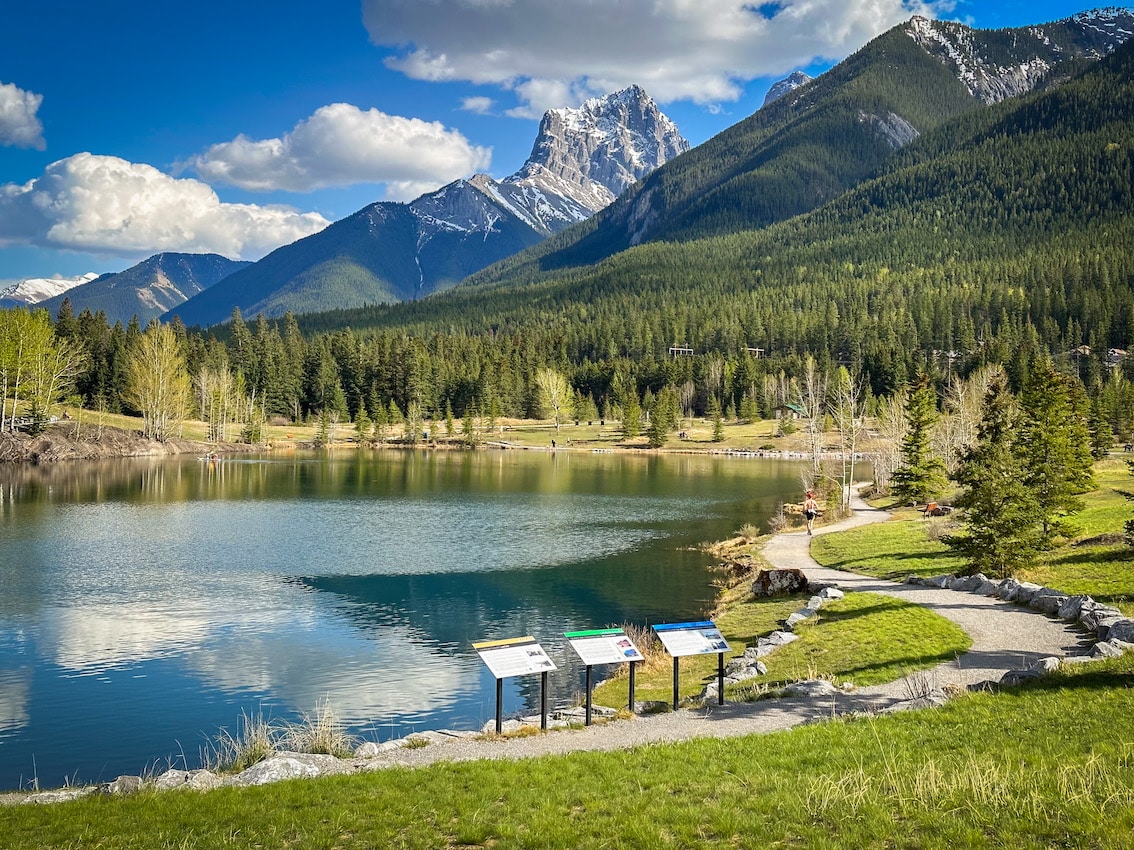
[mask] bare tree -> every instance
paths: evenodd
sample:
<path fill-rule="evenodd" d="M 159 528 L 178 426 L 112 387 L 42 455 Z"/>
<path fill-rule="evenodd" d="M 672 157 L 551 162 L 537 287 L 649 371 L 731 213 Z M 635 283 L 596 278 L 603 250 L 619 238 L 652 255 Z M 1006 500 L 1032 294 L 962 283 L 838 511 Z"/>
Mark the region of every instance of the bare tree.
<path fill-rule="evenodd" d="M 834 419 L 839 431 L 842 465 L 840 481 L 841 485 L 841 509 L 845 511 L 849 506 L 854 463 L 856 456 L 858 442 L 865 428 L 862 404 L 863 391 L 861 381 L 854 378 L 845 367 L 840 367 L 837 374 L 832 402 Z"/>
<path fill-rule="evenodd" d="M 562 420 L 570 416 L 573 409 L 574 397 L 567 379 L 560 373 L 550 368 L 545 368 L 538 371 L 536 375 L 536 382 L 539 393 L 541 407 L 553 417 L 557 433 L 560 428 Z"/>
<path fill-rule="evenodd" d="M 933 448 L 942 459 L 948 472 L 952 473 L 957 468 L 964 450 L 975 444 L 985 396 L 993 381 L 1004 378 L 1003 370 L 998 364 L 984 366 L 966 380 L 956 377 L 950 381 L 944 404 L 946 413 L 939 420 L 933 434 Z"/>
<path fill-rule="evenodd" d="M 796 390 L 796 401 L 801 410 L 807 432 L 808 445 L 811 453 L 813 473 L 818 477 L 821 473 L 821 457 L 823 437 L 823 421 L 827 398 L 827 377 L 819 371 L 817 364 L 811 355 L 806 355 L 803 372 Z"/>
<path fill-rule="evenodd" d="M 880 399 L 877 421 L 879 436 L 879 447 L 874 454 L 874 482 L 876 490 L 885 491 L 889 489 L 892 474 L 902 463 L 901 442 L 908 428 L 907 410 L 907 394 L 902 390 L 891 396 Z"/>
<path fill-rule="evenodd" d="M 142 335 L 127 364 L 126 399 L 143 414 L 143 435 L 162 441 L 167 440 L 184 417 L 191 401 L 192 393 L 191 383 L 178 339 L 170 327 L 153 321 Z"/>

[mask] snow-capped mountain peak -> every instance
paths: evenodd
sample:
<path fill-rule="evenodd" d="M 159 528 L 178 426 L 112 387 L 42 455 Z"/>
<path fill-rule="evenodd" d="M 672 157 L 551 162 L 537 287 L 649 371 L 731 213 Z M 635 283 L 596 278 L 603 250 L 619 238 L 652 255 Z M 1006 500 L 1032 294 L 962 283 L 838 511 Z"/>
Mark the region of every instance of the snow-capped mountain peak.
<path fill-rule="evenodd" d="M 0 302 L 21 306 L 31 306 L 62 294 L 77 286 L 88 283 L 99 277 L 97 273 L 90 272 L 75 277 L 30 278 L 16 281 L 0 289 Z"/>
<path fill-rule="evenodd" d="M 801 71 L 795 71 L 787 77 L 773 84 L 767 93 L 764 100 L 762 108 L 779 99 L 789 93 L 811 81 L 812 77 Z"/>
<path fill-rule="evenodd" d="M 591 207 L 594 212 L 611 201 L 638 180 L 690 147 L 678 129 L 641 87 L 634 85 L 602 97 L 589 99 L 577 108 L 552 109 L 544 114 L 530 157 L 524 167 L 504 182 L 542 184 L 552 175 L 584 189 L 600 206 Z M 608 192 L 597 191 L 591 184 L 604 187 Z"/>

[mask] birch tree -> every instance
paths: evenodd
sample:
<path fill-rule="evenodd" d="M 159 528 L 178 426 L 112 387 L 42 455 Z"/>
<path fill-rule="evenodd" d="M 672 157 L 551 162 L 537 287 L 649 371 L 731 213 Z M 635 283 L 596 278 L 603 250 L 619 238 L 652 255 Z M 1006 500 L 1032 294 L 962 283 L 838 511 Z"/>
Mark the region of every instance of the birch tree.
<path fill-rule="evenodd" d="M 185 416 L 191 400 L 191 383 L 183 354 L 176 336 L 170 327 L 153 321 L 142 335 L 127 364 L 126 398 L 143 416 L 143 435 L 162 441 L 172 436 L 173 429 Z"/>
<path fill-rule="evenodd" d="M 562 420 L 570 416 L 573 408 L 573 397 L 568 380 L 560 373 L 548 367 L 537 371 L 536 380 L 542 412 L 551 413 L 558 434 Z"/>

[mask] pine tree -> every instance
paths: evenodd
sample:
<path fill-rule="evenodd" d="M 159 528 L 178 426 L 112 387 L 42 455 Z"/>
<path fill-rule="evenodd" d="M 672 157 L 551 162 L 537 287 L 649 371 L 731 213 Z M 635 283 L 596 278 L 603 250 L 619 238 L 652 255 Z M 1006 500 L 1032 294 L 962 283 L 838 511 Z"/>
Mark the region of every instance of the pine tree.
<path fill-rule="evenodd" d="M 971 572 L 982 572 L 997 578 L 1006 578 L 1031 562 L 1042 540 L 1041 509 L 1033 491 L 1025 482 L 1021 459 L 1016 443 L 1020 430 L 1020 413 L 1002 378 L 998 376 L 991 382 L 985 397 L 982 419 L 978 431 L 976 443 L 963 451 L 957 479 L 964 489 L 956 504 L 966 512 L 967 528 L 965 533 L 946 538 L 946 543 L 969 558 Z"/>
<path fill-rule="evenodd" d="M 722 442 L 724 439 L 724 419 L 719 402 L 715 394 L 710 394 L 708 414 L 713 427 L 712 436 L 712 442 Z"/>
<path fill-rule="evenodd" d="M 905 500 L 916 502 L 928 502 L 943 490 L 947 484 L 943 461 L 933 451 L 931 445 L 931 434 L 938 417 L 935 392 L 926 375 L 922 373 L 909 392 L 907 410 L 907 430 L 900 443 L 901 465 L 893 472 L 894 490 L 896 495 Z"/>
<path fill-rule="evenodd" d="M 1092 482 L 1092 459 L 1085 398 L 1077 380 L 1056 372 L 1049 361 L 1045 359 L 1033 363 L 1021 394 L 1022 421 L 1018 444 L 1026 483 L 1034 493 L 1041 512 L 1041 522 L 1044 542 L 1049 544 L 1055 534 L 1071 534 L 1075 528 L 1065 517 L 1081 510 L 1084 502 L 1076 496 L 1090 489 Z"/>

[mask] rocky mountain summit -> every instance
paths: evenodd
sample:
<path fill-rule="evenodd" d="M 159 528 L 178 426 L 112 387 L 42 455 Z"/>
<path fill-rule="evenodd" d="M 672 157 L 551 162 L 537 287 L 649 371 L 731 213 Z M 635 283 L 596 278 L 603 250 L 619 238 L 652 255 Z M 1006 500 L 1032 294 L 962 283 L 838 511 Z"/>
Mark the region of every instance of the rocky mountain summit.
<path fill-rule="evenodd" d="M 611 203 L 622 191 L 690 147 L 672 120 L 664 115 L 642 87 L 632 86 L 603 97 L 589 99 L 578 108 L 551 109 L 544 114 L 529 158 L 518 172 L 497 182 L 484 173 L 456 182 L 411 202 L 409 207 L 429 226 L 449 224 L 468 230 L 491 230 L 498 216 L 484 206 L 503 207 L 538 232 L 548 236 L 584 219 Z M 469 217 L 468 187 L 484 195 L 479 216 Z"/>
<path fill-rule="evenodd" d="M 635 86 L 586 102 L 578 108 L 551 110 L 545 114 L 528 160 L 519 171 L 499 181 L 484 173 L 454 182 L 407 203 L 377 202 L 313 235 L 280 249 L 172 310 L 187 324 L 209 325 L 225 321 L 238 306 L 244 315 L 278 316 L 289 310 L 299 313 L 414 299 L 454 284 L 465 277 L 590 217 L 611 203 L 623 190 L 690 147 L 688 143 L 642 88 Z"/>
<path fill-rule="evenodd" d="M 762 108 L 767 106 L 789 93 L 811 81 L 814 78 L 803 72 L 799 71 L 795 71 L 787 77 L 773 84 L 767 93 L 763 102 Z"/>

